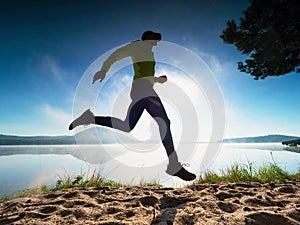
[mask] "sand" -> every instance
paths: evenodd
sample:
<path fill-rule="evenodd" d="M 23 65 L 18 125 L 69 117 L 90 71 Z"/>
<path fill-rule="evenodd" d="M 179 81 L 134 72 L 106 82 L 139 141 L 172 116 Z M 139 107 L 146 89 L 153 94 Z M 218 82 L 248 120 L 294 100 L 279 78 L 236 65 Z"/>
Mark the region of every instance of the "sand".
<path fill-rule="evenodd" d="M 204 184 L 181 188 L 143 187 L 100 187 L 62 190 L 42 195 L 18 198 L 0 202 L 0 224 L 35 224 L 40 225 L 49 224 L 99 224 L 112 225 L 135 224 L 159 224 L 163 225 L 178 224 L 235 225 L 300 225 L 300 181 L 287 181 L 283 183 L 236 183 Z"/>

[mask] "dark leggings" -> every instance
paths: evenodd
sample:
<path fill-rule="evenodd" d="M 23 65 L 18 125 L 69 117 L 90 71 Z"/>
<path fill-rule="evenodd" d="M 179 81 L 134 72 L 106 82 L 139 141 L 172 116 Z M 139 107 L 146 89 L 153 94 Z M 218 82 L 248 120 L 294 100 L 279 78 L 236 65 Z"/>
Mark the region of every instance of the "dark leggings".
<path fill-rule="evenodd" d="M 151 97 L 146 97 L 136 102 L 134 100 L 130 105 L 125 120 L 121 120 L 117 118 L 113 117 L 109 117 L 97 116 L 95 118 L 95 123 L 98 125 L 105 126 L 117 129 L 126 132 L 130 132 L 135 126 L 140 118 L 142 114 L 145 109 L 155 120 L 158 124 L 161 138 L 163 144 L 166 150 L 168 156 L 171 156 L 171 154 L 176 155 L 174 147 L 173 142 L 172 136 L 170 128 L 170 121 L 167 115 L 164 107 L 159 97 L 155 96 L 149 96 Z"/>

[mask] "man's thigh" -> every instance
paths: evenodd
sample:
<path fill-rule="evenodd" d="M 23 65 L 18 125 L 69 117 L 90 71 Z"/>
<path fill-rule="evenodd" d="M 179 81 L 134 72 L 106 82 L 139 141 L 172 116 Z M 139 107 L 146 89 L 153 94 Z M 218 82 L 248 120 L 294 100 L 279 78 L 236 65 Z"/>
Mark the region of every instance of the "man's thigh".
<path fill-rule="evenodd" d="M 149 114 L 154 118 L 160 118 L 164 120 L 168 120 L 168 117 L 165 109 L 160 99 L 161 98 L 155 97 L 150 97 L 148 98 L 147 99 L 147 104 L 145 106 L 146 109 Z"/>

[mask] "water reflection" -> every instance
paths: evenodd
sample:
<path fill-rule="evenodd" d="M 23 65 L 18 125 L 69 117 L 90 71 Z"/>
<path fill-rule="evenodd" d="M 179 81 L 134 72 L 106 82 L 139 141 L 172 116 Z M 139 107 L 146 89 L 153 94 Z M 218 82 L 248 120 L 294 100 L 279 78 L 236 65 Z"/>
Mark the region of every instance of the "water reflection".
<path fill-rule="evenodd" d="M 153 171 L 150 164 L 153 159 L 145 157 L 144 159 L 135 156 L 136 152 L 126 153 L 130 155 L 130 160 L 126 159 L 127 166 L 131 164 L 135 166 L 134 173 L 128 174 L 122 167 L 124 155 L 124 148 L 120 145 L 115 145 L 105 146 L 112 151 L 107 157 L 100 150 L 99 146 L 88 146 L 83 149 L 88 149 L 89 153 L 83 152 L 81 147 L 74 145 L 62 145 L 60 146 L 0 146 L 0 177 L 1 181 L 0 192 L 0 197 L 18 191 L 25 189 L 43 185 L 54 186 L 57 180 L 67 174 L 73 177 L 80 174 L 92 174 L 94 170 L 99 171 L 107 178 L 124 183 L 139 183 L 141 180 L 151 182 L 158 181 L 165 186 L 173 186 L 178 187 L 187 184 L 177 178 L 169 177 L 165 174 L 163 166 Z M 276 144 L 223 144 L 221 149 L 218 155 L 208 169 L 217 171 L 230 165 L 236 162 L 242 163 L 254 162 L 257 166 L 274 161 L 284 169 L 290 172 L 297 172 L 300 167 L 300 154 L 298 153 L 285 151 L 280 143 Z M 198 144 L 198 151 L 189 161 L 191 171 L 195 171 L 198 175 L 204 170 L 199 164 L 203 155 L 206 144 Z M 103 157 L 103 164 L 93 164 L 91 161 L 86 163 L 87 155 L 100 157 Z M 112 158 L 117 159 L 113 162 L 108 160 Z M 141 165 L 146 165 L 149 160 L 148 166 L 144 167 Z M 190 146 L 186 144 L 187 149 Z M 158 152 L 161 158 L 161 152 Z M 166 156 L 163 160 L 167 160 Z"/>

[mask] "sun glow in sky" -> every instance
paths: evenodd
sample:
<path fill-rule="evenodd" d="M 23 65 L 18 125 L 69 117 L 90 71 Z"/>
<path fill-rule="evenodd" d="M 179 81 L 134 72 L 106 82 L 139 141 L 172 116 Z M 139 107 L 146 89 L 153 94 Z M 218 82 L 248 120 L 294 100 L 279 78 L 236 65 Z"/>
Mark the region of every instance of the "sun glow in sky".
<path fill-rule="evenodd" d="M 116 47 L 138 39 L 144 31 L 150 29 L 162 33 L 163 40 L 174 43 L 189 49 L 207 64 L 219 86 L 225 103 L 226 121 L 225 137 L 234 137 L 276 134 L 300 135 L 300 119 L 299 115 L 300 107 L 299 75 L 293 73 L 288 75 L 256 81 L 249 75 L 238 71 L 237 62 L 246 58 L 232 46 L 224 44 L 219 36 L 225 27 L 227 20 L 239 18 L 248 5 L 248 1 L 153 1 L 149 2 L 139 1 L 72 1 L 68 0 L 56 1 L 16 1 L 3 2 L 0 11 L 0 22 L 1 27 L 0 44 L 1 54 L 0 97 L 1 107 L 0 134 L 29 135 L 67 135 L 74 134 L 66 129 L 72 118 L 73 100 L 80 80 L 87 69 L 99 56 Z M 105 92 L 95 107 L 95 113 L 106 112 L 98 109 L 113 102 L 115 90 Z M 166 73 L 170 81 L 180 86 L 182 83 L 179 74 L 165 68 L 157 68 L 157 74 Z M 128 68 L 121 81 L 123 85 L 130 83 L 133 75 L 132 69 Z M 203 133 L 209 132 L 209 119 L 198 126 L 203 126 Z M 197 94 L 184 84 L 182 88 L 188 88 L 193 100 L 197 100 Z M 175 61 L 180 60 L 180 56 L 172 55 Z M 200 94 L 199 102 L 205 102 Z M 210 113 L 203 109 L 204 116 Z M 169 106 L 170 115 L 174 114 Z M 206 107 L 204 103 L 199 106 Z M 177 120 L 175 124 L 181 124 Z"/>

